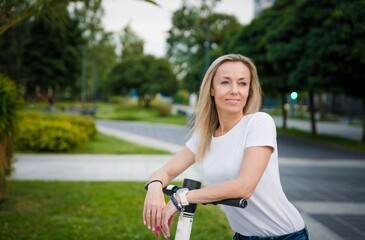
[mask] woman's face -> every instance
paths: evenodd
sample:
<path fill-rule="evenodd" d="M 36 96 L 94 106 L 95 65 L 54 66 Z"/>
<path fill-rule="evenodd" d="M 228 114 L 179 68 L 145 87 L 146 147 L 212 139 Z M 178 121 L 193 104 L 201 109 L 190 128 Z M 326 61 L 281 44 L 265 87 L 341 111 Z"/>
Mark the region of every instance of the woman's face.
<path fill-rule="evenodd" d="M 251 75 L 249 70 L 247 66 L 241 62 L 226 62 L 221 65 L 218 68 L 213 79 L 213 82 L 211 92 L 211 96 L 214 96 L 215 102 L 217 109 L 218 114 L 225 114 L 232 115 L 238 114 L 241 116 L 249 94 L 250 83 L 251 79 Z"/>

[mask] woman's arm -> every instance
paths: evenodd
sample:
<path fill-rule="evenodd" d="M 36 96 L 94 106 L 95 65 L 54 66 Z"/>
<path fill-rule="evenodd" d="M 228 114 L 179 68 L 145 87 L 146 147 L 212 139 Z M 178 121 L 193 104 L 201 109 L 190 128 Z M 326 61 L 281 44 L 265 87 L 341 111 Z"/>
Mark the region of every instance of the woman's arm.
<path fill-rule="evenodd" d="M 239 175 L 235 179 L 227 181 L 200 189 L 195 190 L 191 190 L 186 196 L 189 203 L 204 203 L 217 201 L 225 199 L 235 198 L 239 198 L 248 199 L 254 191 L 264 172 L 269 161 L 273 148 L 268 146 L 261 146 L 259 147 L 252 147 L 246 148 L 244 154 L 244 158 L 241 165 Z"/>
<path fill-rule="evenodd" d="M 145 225 L 147 225 L 149 230 L 156 231 L 156 235 L 159 235 L 160 227 L 161 225 L 162 211 L 165 205 L 164 196 L 162 188 L 166 186 L 175 178 L 193 164 L 195 159 L 195 155 L 186 147 L 184 148 L 163 165 L 161 168 L 156 171 L 150 176 L 149 181 L 158 180 L 162 182 L 162 186 L 160 182 L 156 181 L 148 185 L 148 190 L 145 199 L 143 211 L 143 221 Z"/>
<path fill-rule="evenodd" d="M 194 163 L 195 156 L 186 146 L 170 159 L 160 168 L 156 171 L 150 176 L 149 181 L 155 180 L 159 180 L 163 182 L 163 187 L 167 186 L 169 183 L 184 171 Z M 158 186 L 159 183 L 154 184 Z M 161 183 L 160 186 L 158 187 L 161 187 Z"/>

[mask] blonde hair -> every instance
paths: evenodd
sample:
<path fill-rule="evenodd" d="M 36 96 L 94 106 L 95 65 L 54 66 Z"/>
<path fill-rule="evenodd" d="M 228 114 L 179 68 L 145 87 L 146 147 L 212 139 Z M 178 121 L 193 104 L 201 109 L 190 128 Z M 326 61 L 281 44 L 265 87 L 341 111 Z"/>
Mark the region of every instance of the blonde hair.
<path fill-rule="evenodd" d="M 201 84 L 200 89 L 198 102 L 194 119 L 194 124 L 192 130 L 194 133 L 198 133 L 199 139 L 199 144 L 198 151 L 196 155 L 196 161 L 202 160 L 210 146 L 212 136 L 219 125 L 218 115 L 214 100 L 210 94 L 212 87 L 212 81 L 219 66 L 226 62 L 241 62 L 246 66 L 247 66 L 251 74 L 249 94 L 246 104 L 242 110 L 244 115 L 258 112 L 261 106 L 262 96 L 262 92 L 256 68 L 252 60 L 239 54 L 227 54 L 218 58 L 211 64 L 206 73 Z"/>

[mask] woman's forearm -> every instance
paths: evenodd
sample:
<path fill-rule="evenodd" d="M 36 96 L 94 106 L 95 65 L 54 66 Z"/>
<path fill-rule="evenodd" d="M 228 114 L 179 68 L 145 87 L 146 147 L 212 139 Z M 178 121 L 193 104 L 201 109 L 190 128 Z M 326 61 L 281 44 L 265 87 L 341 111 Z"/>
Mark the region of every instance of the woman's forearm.
<path fill-rule="evenodd" d="M 243 184 L 238 183 L 238 180 L 232 180 L 213 185 L 199 189 L 189 191 L 187 195 L 187 199 L 189 203 L 205 203 L 214 202 L 226 199 L 239 198 L 248 199 L 252 193 L 247 186 L 246 188 Z"/>

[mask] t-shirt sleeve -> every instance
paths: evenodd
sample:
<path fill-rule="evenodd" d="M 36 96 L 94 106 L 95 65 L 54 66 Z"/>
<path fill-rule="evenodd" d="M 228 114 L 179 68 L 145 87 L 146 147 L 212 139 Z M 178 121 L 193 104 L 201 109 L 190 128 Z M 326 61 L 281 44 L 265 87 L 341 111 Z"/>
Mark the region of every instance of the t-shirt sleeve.
<path fill-rule="evenodd" d="M 276 146 L 276 126 L 274 121 L 270 115 L 266 113 L 262 112 L 259 112 L 254 114 L 250 121 L 248 125 L 247 131 L 247 136 L 245 148 L 249 147 L 260 146 L 270 146 L 274 148 L 275 150 Z"/>
<path fill-rule="evenodd" d="M 188 140 L 186 144 L 187 148 L 195 154 L 197 153 L 198 149 L 198 142 L 199 144 L 198 135 L 195 133 L 194 133 L 189 140 Z"/>

